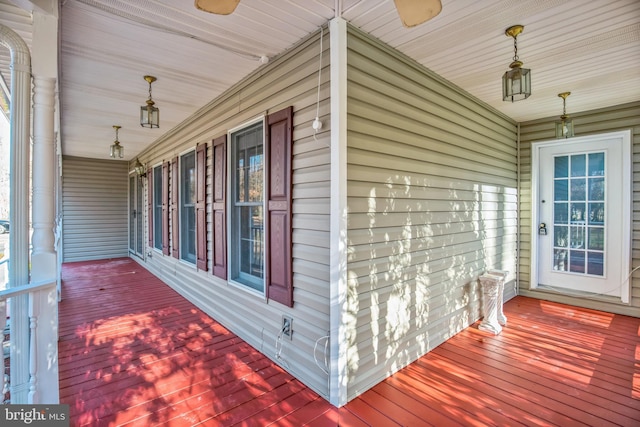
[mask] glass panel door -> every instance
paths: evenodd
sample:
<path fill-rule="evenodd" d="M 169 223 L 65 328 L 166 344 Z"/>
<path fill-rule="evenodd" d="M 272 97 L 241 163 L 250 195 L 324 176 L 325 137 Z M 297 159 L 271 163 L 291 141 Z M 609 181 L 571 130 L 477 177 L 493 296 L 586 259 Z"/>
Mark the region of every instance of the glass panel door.
<path fill-rule="evenodd" d="M 605 135 L 566 139 L 557 142 L 541 143 L 534 147 L 534 169 L 538 185 L 533 194 L 535 230 L 534 243 L 537 247 L 532 268 L 538 268 L 532 275 L 532 287 L 544 287 L 560 292 L 578 296 L 619 296 L 625 303 L 629 298 L 628 284 L 625 279 L 628 274 L 630 250 L 630 164 L 628 155 L 630 150 L 630 139 Z"/>

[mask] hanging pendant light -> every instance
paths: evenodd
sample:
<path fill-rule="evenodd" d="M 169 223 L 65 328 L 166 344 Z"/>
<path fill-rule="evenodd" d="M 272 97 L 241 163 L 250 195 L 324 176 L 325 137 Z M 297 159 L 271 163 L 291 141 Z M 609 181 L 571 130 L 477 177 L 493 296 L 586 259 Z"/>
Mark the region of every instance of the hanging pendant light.
<path fill-rule="evenodd" d="M 517 49 L 517 37 L 523 30 L 525 26 L 519 25 L 515 25 L 506 29 L 505 34 L 514 39 L 514 55 L 512 63 L 509 65 L 510 70 L 506 71 L 502 78 L 503 88 L 503 100 L 514 102 L 528 98 L 531 94 L 531 76 L 530 69 L 522 68 L 523 62 L 519 60 Z"/>
<path fill-rule="evenodd" d="M 136 158 L 136 162 L 134 166 L 134 169 L 137 175 L 142 178 L 142 177 L 146 177 L 146 174 L 144 165 L 140 162 L 138 158 Z"/>
<path fill-rule="evenodd" d="M 113 125 L 114 130 L 115 128 L 116 137 L 114 142 L 110 147 L 110 157 L 113 158 L 123 158 L 124 156 L 124 147 L 120 145 L 120 143 L 118 139 L 118 132 L 121 127 L 117 125 Z"/>
<path fill-rule="evenodd" d="M 146 102 L 146 105 L 140 107 L 140 123 L 142 127 L 155 128 L 159 128 L 159 109 L 153 105 L 156 103 L 152 100 L 152 93 L 151 84 L 157 80 L 156 77 L 147 75 L 143 79 L 148 82 L 149 86 L 149 97 Z"/>
<path fill-rule="evenodd" d="M 556 127 L 556 138 L 568 138 L 574 136 L 574 131 L 573 122 L 570 118 L 566 113 L 566 99 L 572 92 L 564 92 L 557 95 L 563 99 L 563 113 L 560 117 L 560 121 L 555 123 Z"/>

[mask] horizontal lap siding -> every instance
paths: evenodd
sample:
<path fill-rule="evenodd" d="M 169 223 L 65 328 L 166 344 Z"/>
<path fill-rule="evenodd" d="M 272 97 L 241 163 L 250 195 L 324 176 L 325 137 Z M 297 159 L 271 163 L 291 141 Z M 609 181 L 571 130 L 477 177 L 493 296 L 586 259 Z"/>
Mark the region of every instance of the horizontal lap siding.
<path fill-rule="evenodd" d="M 517 195 L 516 126 L 512 121 L 492 111 L 432 73 L 355 30 L 351 30 L 348 45 L 348 140 L 347 144 L 348 208 L 348 322 L 352 330 L 349 343 L 349 400 L 435 347 L 480 317 L 480 294 L 476 278 L 490 268 L 510 270 L 509 298 L 514 295 L 513 284 L 516 263 Z"/>
<path fill-rule="evenodd" d="M 316 115 L 319 44 L 319 33 L 270 63 L 197 112 L 174 131 L 141 155 L 141 161 L 157 164 L 199 144 L 207 143 L 207 219 L 209 271 L 196 271 L 195 266 L 166 257 L 156 250 L 146 263 L 151 270 L 210 315 L 263 353 L 277 362 L 303 382 L 322 395 L 328 396 L 327 376 L 314 362 L 314 349 L 316 342 L 327 334 L 329 329 L 329 209 L 330 187 L 329 124 L 328 37 L 325 33 L 319 116 L 323 123 L 322 131 L 315 136 L 311 125 Z M 292 222 L 294 306 L 290 308 L 251 294 L 212 275 L 213 199 L 212 154 L 211 141 L 251 119 L 283 109 L 293 104 L 293 215 Z M 277 342 L 281 347 L 280 359 L 276 359 L 276 341 L 282 322 L 283 313 L 293 318 L 293 339 Z M 323 340 L 317 350 L 317 359 L 322 359 Z"/>
<path fill-rule="evenodd" d="M 629 305 L 612 303 L 590 299 L 584 299 L 554 294 L 538 290 L 530 290 L 531 253 L 532 183 L 532 145 L 537 141 L 547 141 L 555 139 L 555 122 L 558 117 L 551 117 L 521 124 L 520 160 L 521 164 L 521 229 L 520 288 L 523 295 L 538 297 L 568 304 L 628 315 L 639 316 L 640 300 L 640 272 L 636 270 L 631 277 L 631 297 Z M 571 114 L 576 136 L 613 132 L 631 129 L 633 158 L 632 175 L 632 240 L 631 244 L 632 256 L 631 264 L 632 268 L 640 265 L 640 102 L 627 104 L 591 111 Z"/>
<path fill-rule="evenodd" d="M 128 256 L 128 169 L 127 162 L 69 157 L 63 157 L 62 208 L 64 215 L 62 219 L 63 229 L 63 262 L 69 262 L 123 257 Z"/>

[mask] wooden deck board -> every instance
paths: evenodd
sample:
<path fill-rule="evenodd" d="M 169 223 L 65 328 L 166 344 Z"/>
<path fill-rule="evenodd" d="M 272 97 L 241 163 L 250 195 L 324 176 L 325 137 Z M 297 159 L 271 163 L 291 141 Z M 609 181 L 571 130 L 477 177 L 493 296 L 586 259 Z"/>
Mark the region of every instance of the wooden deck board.
<path fill-rule="evenodd" d="M 63 295 L 59 315 L 59 366 L 61 403 L 70 404 L 71 426 L 257 426 L 325 427 L 406 426 L 635 426 L 640 424 L 640 319 L 611 314 L 516 296 L 504 306 L 509 323 L 497 337 L 477 329 L 477 323 L 342 407 L 337 409 L 171 289 L 130 258 L 67 264 L 63 265 Z"/>

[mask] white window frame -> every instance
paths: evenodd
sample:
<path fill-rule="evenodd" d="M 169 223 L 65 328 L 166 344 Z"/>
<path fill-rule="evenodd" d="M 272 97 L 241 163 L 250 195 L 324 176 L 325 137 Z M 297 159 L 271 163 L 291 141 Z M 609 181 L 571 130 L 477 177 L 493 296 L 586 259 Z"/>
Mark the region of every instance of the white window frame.
<path fill-rule="evenodd" d="M 153 178 L 152 183 L 153 187 L 152 196 L 152 218 L 149 218 L 153 225 L 153 242 L 152 249 L 161 253 L 162 252 L 163 226 L 162 210 L 163 182 L 163 165 L 160 163 L 152 166 L 152 170 Z M 160 183 L 159 187 L 160 191 L 159 200 L 156 199 L 158 189 L 156 185 L 158 178 Z M 160 209 L 159 216 L 156 211 L 156 202 L 159 201 Z M 159 242 L 156 241 L 156 237 L 159 232 Z M 157 243 L 159 243 L 160 248 L 156 247 Z"/>
<path fill-rule="evenodd" d="M 233 164 L 234 152 L 235 148 L 234 144 L 233 135 L 238 132 L 260 123 L 262 124 L 263 157 L 263 217 L 267 215 L 266 197 L 268 173 L 266 166 L 266 116 L 262 115 L 253 119 L 247 121 L 229 130 L 227 134 L 227 185 L 226 192 L 229 201 L 226 214 L 228 219 L 227 222 L 227 275 L 229 284 L 251 294 L 266 299 L 266 282 L 267 266 L 265 262 L 263 266 L 262 291 L 258 290 L 247 284 L 234 279 L 233 275 L 234 268 L 239 261 L 239 256 L 234 253 L 234 240 L 237 233 L 234 233 L 234 222 L 236 206 L 235 201 L 235 168 Z M 262 256 L 265 261 L 268 248 L 267 242 L 263 240 Z M 263 220 L 263 236 L 266 236 L 266 221 Z"/>
<path fill-rule="evenodd" d="M 194 161 L 194 171 L 196 167 L 196 152 L 195 148 L 191 148 L 186 150 L 178 155 L 178 173 L 179 177 L 178 188 L 178 209 L 179 245 L 179 260 L 187 265 L 195 267 L 197 260 L 197 248 L 196 235 L 197 229 L 192 236 L 194 247 L 194 256 L 193 261 L 184 258 L 185 254 L 184 245 L 184 237 L 183 220 L 183 172 L 182 159 L 186 156 L 192 154 Z M 195 201 L 193 205 L 194 225 L 196 220 L 195 215 Z M 197 182 L 197 171 L 194 174 L 194 178 Z"/>

